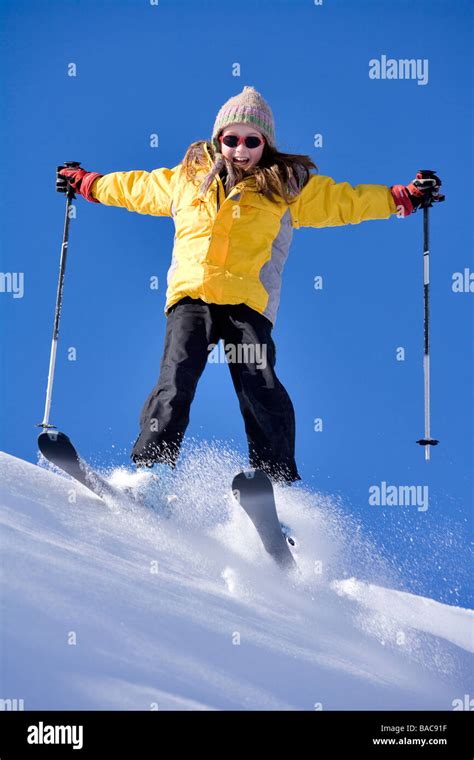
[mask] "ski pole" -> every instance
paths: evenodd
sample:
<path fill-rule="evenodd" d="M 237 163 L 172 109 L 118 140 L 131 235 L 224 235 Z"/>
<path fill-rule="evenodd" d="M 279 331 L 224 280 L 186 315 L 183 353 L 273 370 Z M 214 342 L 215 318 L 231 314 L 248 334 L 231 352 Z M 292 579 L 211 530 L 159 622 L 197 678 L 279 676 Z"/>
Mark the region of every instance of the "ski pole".
<path fill-rule="evenodd" d="M 56 428 L 49 423 L 55 367 L 61 308 L 63 291 L 64 279 L 66 267 L 69 232 L 70 210 L 71 202 L 76 196 L 73 189 L 68 184 L 63 237 L 61 249 L 59 273 L 53 329 L 46 395 L 45 407 L 43 421 L 36 426 L 45 429 Z M 65 162 L 62 168 L 76 168 L 80 166 L 80 162 Z"/>
<path fill-rule="evenodd" d="M 425 446 L 425 460 L 430 461 L 430 447 L 439 444 L 438 440 L 431 438 L 430 427 L 430 304 L 429 300 L 430 292 L 429 259 L 430 255 L 429 246 L 429 208 L 432 204 L 432 200 L 430 197 L 423 205 L 423 239 L 424 283 L 424 354 L 423 361 L 424 383 L 424 438 L 419 439 L 416 443 Z M 423 177 L 427 177 L 435 173 L 431 170 L 419 170 Z M 444 200 L 443 195 L 438 200 Z"/>

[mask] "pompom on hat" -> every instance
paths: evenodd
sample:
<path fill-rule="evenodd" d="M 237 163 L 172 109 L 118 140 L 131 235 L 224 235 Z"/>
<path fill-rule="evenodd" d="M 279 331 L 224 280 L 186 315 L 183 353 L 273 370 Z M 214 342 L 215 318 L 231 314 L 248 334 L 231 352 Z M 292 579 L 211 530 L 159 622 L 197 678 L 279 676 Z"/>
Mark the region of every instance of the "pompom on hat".
<path fill-rule="evenodd" d="M 252 86 L 244 86 L 242 92 L 230 98 L 220 109 L 214 124 L 212 136 L 212 143 L 215 149 L 220 152 L 219 134 L 224 128 L 232 124 L 241 123 L 251 125 L 263 135 L 271 147 L 276 148 L 275 127 L 273 114 L 268 104 L 257 90 Z"/>

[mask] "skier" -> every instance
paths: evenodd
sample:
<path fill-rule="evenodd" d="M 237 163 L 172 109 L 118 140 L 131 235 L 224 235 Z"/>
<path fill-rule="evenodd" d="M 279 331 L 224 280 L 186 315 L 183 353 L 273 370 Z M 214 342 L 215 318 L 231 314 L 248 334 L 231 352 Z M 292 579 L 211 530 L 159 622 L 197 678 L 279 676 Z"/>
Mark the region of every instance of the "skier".
<path fill-rule="evenodd" d="M 337 183 L 329 177 L 309 172 L 317 168 L 309 156 L 279 152 L 276 146 L 274 118 L 269 105 L 253 86 L 245 86 L 242 92 L 229 99 L 217 113 L 211 139 L 191 143 L 181 163 L 171 168 L 101 174 L 78 168 L 57 167 L 57 191 L 66 193 L 68 184 L 88 201 L 125 208 L 143 214 L 173 217 L 176 231 L 164 311 L 167 318 L 165 341 L 158 381 L 146 400 L 140 416 L 140 432 L 130 456 L 138 468 L 149 467 L 154 474 L 176 466 L 198 381 L 208 360 L 210 348 L 222 338 L 225 346 L 235 349 L 228 363 L 245 425 L 251 467 L 263 469 L 274 481 L 290 484 L 300 479 L 295 458 L 295 421 L 292 401 L 275 373 L 275 346 L 272 335 L 279 303 L 282 273 L 295 228 L 345 225 L 412 214 L 426 200 L 438 201 L 441 182 L 435 174 L 427 178 L 419 174 L 408 186 Z"/>

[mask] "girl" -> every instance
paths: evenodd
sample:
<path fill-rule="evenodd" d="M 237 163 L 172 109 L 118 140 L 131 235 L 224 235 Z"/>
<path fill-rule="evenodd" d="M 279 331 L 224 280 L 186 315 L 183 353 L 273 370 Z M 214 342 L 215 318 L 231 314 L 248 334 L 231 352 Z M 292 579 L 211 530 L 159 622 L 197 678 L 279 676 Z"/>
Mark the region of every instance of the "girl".
<path fill-rule="evenodd" d="M 273 114 L 263 97 L 252 87 L 246 86 L 240 94 L 228 100 L 217 114 L 211 140 L 192 142 L 181 163 L 172 168 L 102 174 L 58 167 L 57 191 L 66 192 L 68 183 L 88 201 L 125 208 L 143 214 L 173 217 L 176 232 L 166 295 L 166 335 L 158 382 L 144 403 L 140 420 L 140 432 L 130 456 L 137 465 L 159 470 L 159 463 L 175 466 L 189 418 L 191 404 L 211 348 L 222 338 L 245 426 L 251 467 L 264 469 L 274 480 L 290 484 L 300 479 L 295 460 L 295 424 L 293 404 L 275 372 L 275 346 L 271 335 L 278 309 L 282 274 L 294 229 L 354 224 L 367 220 L 409 215 L 425 202 L 439 200 L 440 179 L 431 173 L 427 180 L 419 174 L 407 187 L 340 183 L 309 170 L 318 168 L 308 156 L 282 153 L 277 150 Z"/>

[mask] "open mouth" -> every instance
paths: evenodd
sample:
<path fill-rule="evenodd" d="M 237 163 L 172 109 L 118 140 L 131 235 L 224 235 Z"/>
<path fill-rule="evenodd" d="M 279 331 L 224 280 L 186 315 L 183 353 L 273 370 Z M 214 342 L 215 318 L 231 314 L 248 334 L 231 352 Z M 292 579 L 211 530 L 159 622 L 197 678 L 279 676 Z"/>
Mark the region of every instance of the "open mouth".
<path fill-rule="evenodd" d="M 234 162 L 240 164 L 240 165 L 244 165 L 249 163 L 249 160 L 247 159 L 243 159 L 233 158 Z"/>

